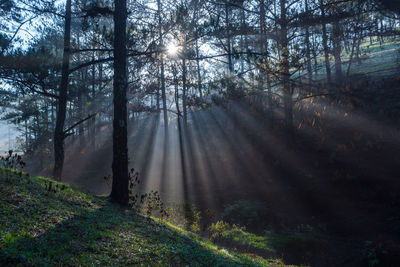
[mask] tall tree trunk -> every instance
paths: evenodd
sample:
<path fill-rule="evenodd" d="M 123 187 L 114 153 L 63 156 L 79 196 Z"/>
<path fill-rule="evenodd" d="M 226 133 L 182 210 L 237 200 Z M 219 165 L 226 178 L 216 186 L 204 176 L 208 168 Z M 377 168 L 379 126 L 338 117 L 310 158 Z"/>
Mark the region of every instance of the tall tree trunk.
<path fill-rule="evenodd" d="M 332 35 L 333 47 L 333 53 L 335 61 L 335 72 L 336 82 L 339 83 L 341 82 L 343 76 L 342 71 L 342 66 L 341 53 L 342 49 L 341 42 L 341 29 L 339 23 L 339 21 L 335 21 L 333 24 L 333 31 Z"/>
<path fill-rule="evenodd" d="M 267 95 L 268 115 L 269 119 L 272 119 L 272 99 L 271 84 L 269 72 L 268 67 L 267 69 L 268 61 L 267 53 L 268 47 L 268 41 L 266 36 L 267 30 L 266 25 L 265 8 L 265 4 L 264 0 L 260 0 L 260 21 L 261 41 L 260 45 L 261 51 L 261 53 L 265 53 L 265 66 L 263 66 L 262 70 L 266 69 L 265 73 L 260 74 L 265 75 L 267 84 Z M 264 77 L 262 77 L 260 82 L 264 83 Z"/>
<path fill-rule="evenodd" d="M 81 80 L 78 95 L 78 118 L 83 118 L 85 113 L 85 107 L 86 107 L 84 98 L 84 94 L 86 90 L 86 86 L 87 86 L 85 82 L 86 80 L 86 74 L 85 76 L 86 69 L 80 69 L 79 72 L 79 79 Z M 84 147 L 85 141 L 84 129 L 84 125 L 82 122 L 78 127 L 79 143 L 80 148 Z M 77 37 L 77 41 L 78 49 L 80 49 L 81 48 L 80 43 L 80 36 L 78 32 Z M 81 65 L 81 60 L 79 52 L 77 56 L 77 60 Z"/>
<path fill-rule="evenodd" d="M 329 56 L 328 36 L 327 35 L 326 23 L 324 21 L 322 24 L 322 39 L 324 52 L 325 62 L 326 72 L 329 89 L 332 87 L 330 87 L 331 81 L 331 70 Z M 324 2 L 325 1 L 321 0 L 318 2 L 320 3 L 321 17 L 322 21 L 326 20 L 325 19 L 326 13 L 325 9 Z"/>
<path fill-rule="evenodd" d="M 182 60 L 182 65 L 183 69 L 182 74 L 182 83 L 183 81 L 182 96 L 183 114 L 184 123 L 186 124 L 187 122 L 187 83 L 186 79 L 187 73 L 186 61 L 185 54 L 186 51 L 184 51 L 184 56 Z"/>
<path fill-rule="evenodd" d="M 364 34 L 362 30 L 361 30 L 359 35 L 358 37 L 356 49 L 356 57 L 357 63 L 360 65 L 361 64 L 360 51 L 361 42 L 364 37 Z"/>
<path fill-rule="evenodd" d="M 160 114 L 161 109 L 160 106 L 160 97 L 161 85 L 160 68 L 160 63 L 157 68 L 157 87 L 155 95 L 156 101 L 156 109 L 158 114 Z M 153 104 L 153 95 L 151 95 L 151 107 Z"/>
<path fill-rule="evenodd" d="M 126 57 L 127 53 L 126 44 L 126 34 L 127 12 L 126 0 L 115 0 L 114 23 L 114 75 L 113 92 L 114 96 L 113 141 L 113 157 L 112 168 L 113 178 L 111 198 L 118 203 L 124 206 L 129 205 L 129 187 L 128 164 L 127 130 L 127 64 Z"/>
<path fill-rule="evenodd" d="M 311 84 L 312 80 L 312 74 L 311 57 L 310 38 L 310 32 L 309 27 L 310 26 L 306 25 L 305 33 L 306 51 L 307 68 L 308 78 L 308 83 Z M 309 15 L 309 11 L 308 0 L 305 0 L 305 11 L 307 15 L 308 17 Z"/>
<path fill-rule="evenodd" d="M 230 12 L 230 5 L 227 0 L 225 3 L 225 17 L 226 33 L 227 43 L 226 45 L 227 49 L 228 65 L 228 69 L 229 75 L 231 75 L 234 69 L 233 67 L 232 54 L 231 33 L 231 25 L 229 16 Z"/>
<path fill-rule="evenodd" d="M 92 70 L 92 92 L 90 110 L 91 108 L 91 114 L 93 114 L 96 110 L 96 70 L 95 66 L 93 63 Z M 93 152 L 95 150 L 96 142 L 95 144 L 96 138 L 96 128 L 95 126 L 96 122 L 96 118 L 94 115 L 90 120 L 90 127 L 91 131 L 90 132 L 90 145 Z M 95 52 L 93 52 L 92 59 L 93 60 L 95 60 Z"/>
<path fill-rule="evenodd" d="M 245 30 L 246 22 L 244 7 L 244 1 L 241 2 L 240 18 L 241 22 L 240 39 L 240 51 L 243 52 L 243 50 L 247 49 L 248 46 L 246 45 L 247 41 L 248 40 L 243 40 L 247 37 L 244 34 Z M 245 63 L 245 54 L 241 54 L 240 56 L 240 60 L 241 72 L 244 73 Z"/>
<path fill-rule="evenodd" d="M 24 120 L 25 134 L 25 152 L 28 152 L 29 148 L 28 133 L 28 128 L 27 119 Z"/>
<path fill-rule="evenodd" d="M 200 66 L 200 58 L 199 60 L 200 55 L 198 41 L 198 39 L 196 39 L 195 50 L 196 48 L 196 56 L 197 72 L 197 76 L 198 80 L 197 84 L 200 98 L 202 99 L 203 98 L 202 87 L 201 71 Z"/>
<path fill-rule="evenodd" d="M 173 64 L 172 69 L 174 85 L 175 93 L 174 91 L 175 103 L 177 114 L 178 123 L 179 123 L 181 114 L 179 104 L 179 89 L 178 84 L 177 71 L 175 66 Z"/>
<path fill-rule="evenodd" d="M 85 98 L 86 85 L 85 83 L 86 79 L 85 70 L 80 70 L 79 73 L 80 78 L 82 82 L 81 83 L 78 94 L 78 116 L 79 118 L 83 118 L 85 113 L 85 106 L 86 108 L 85 101 L 86 103 Z M 78 127 L 79 143 L 80 147 L 83 147 L 85 143 L 84 126 L 82 122 Z M 80 62 L 79 58 L 78 61 Z"/>
<path fill-rule="evenodd" d="M 58 108 L 57 113 L 56 125 L 54 133 L 54 154 L 55 160 L 54 164 L 53 175 L 54 179 L 61 181 L 64 159 L 64 142 L 65 136 L 64 131 L 64 127 L 66 115 L 68 86 L 69 68 L 70 51 L 71 19 L 71 0 L 67 0 L 66 3 L 65 28 L 64 29 L 64 46 L 62 66 L 62 74 L 61 81 L 59 89 Z"/>
<path fill-rule="evenodd" d="M 164 124 L 166 130 L 168 127 L 168 116 L 167 109 L 166 96 L 165 79 L 165 75 L 164 62 L 163 57 L 164 53 L 160 53 L 160 62 L 161 74 L 160 72 L 161 78 L 160 76 L 161 82 L 161 89 L 163 106 Z M 160 46 L 163 47 L 164 45 L 163 41 L 162 24 L 161 14 L 162 10 L 161 0 L 157 0 L 158 8 L 158 28 L 159 32 Z"/>
<path fill-rule="evenodd" d="M 290 84 L 289 59 L 289 47 L 287 23 L 287 15 L 286 0 L 280 0 L 280 39 L 281 53 L 280 74 L 283 88 L 284 98 L 285 120 L 285 125 L 287 130 L 290 135 L 293 133 L 293 106 L 292 97 L 293 91 Z"/>
<path fill-rule="evenodd" d="M 313 45 L 312 50 L 314 62 L 314 69 L 315 75 L 318 75 L 318 63 L 317 50 L 315 34 L 313 31 L 312 37 L 313 41 Z"/>
<path fill-rule="evenodd" d="M 348 79 L 350 72 L 351 67 L 352 65 L 354 52 L 356 44 L 357 42 L 358 44 L 357 38 L 357 34 L 355 33 L 352 44 L 351 52 L 350 54 L 348 66 L 346 74 L 346 80 Z"/>

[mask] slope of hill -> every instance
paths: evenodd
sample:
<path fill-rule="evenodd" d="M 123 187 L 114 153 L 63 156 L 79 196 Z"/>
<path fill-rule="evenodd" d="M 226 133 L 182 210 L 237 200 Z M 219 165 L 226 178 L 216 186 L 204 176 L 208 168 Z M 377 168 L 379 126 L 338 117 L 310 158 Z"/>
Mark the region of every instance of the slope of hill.
<path fill-rule="evenodd" d="M 196 235 L 158 221 L 141 216 L 130 210 L 121 209 L 104 198 L 81 192 L 67 185 L 52 181 L 52 187 L 56 191 L 48 191 L 50 180 L 42 177 L 18 178 L 7 179 L 7 173 L 6 169 L 0 169 L 0 262 L 4 265 L 15 266 L 19 264 L 35 266 L 41 265 L 56 266 L 66 265 L 79 266 L 129 266 L 133 265 L 156 266 L 285 266 L 278 260 L 268 260 L 252 255 L 241 254 L 216 246 Z"/>

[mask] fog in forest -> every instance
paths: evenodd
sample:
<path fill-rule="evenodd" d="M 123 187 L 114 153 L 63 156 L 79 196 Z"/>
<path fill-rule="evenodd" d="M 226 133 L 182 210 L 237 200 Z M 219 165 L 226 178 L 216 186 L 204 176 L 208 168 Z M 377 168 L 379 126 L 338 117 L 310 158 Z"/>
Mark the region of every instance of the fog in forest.
<path fill-rule="evenodd" d="M 230 249 L 263 257 L 277 257 L 287 264 L 318 266 L 396 266 L 400 252 L 399 208 L 400 204 L 400 31 L 400 5 L 398 1 L 274 0 L 211 1 L 191 0 L 176 1 L 160 0 L 117 1 L 77 0 L 55 1 L 38 0 L 30 1 L 11 0 L 0 3 L 0 153 L 11 150 L 23 155 L 24 169 L 32 175 L 48 177 L 140 212 L 143 207 L 133 205 L 154 193 L 165 208 L 182 207 L 184 227 Z M 278 240 L 274 248 L 239 242 L 238 232 L 261 239 Z M 148 216 L 163 217 L 151 207 Z M 216 239 L 216 226 L 225 227 Z M 195 216 L 199 229 L 190 228 Z"/>

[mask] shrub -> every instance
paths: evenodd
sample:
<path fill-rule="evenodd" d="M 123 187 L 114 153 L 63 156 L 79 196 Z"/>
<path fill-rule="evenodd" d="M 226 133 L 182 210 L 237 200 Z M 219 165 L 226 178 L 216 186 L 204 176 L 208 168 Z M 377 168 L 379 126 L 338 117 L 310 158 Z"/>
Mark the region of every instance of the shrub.
<path fill-rule="evenodd" d="M 201 214 L 195 206 L 195 205 L 185 202 L 183 203 L 174 203 L 167 208 L 168 217 L 167 221 L 176 226 L 184 228 L 186 230 L 194 232 L 200 232 L 200 226 Z"/>

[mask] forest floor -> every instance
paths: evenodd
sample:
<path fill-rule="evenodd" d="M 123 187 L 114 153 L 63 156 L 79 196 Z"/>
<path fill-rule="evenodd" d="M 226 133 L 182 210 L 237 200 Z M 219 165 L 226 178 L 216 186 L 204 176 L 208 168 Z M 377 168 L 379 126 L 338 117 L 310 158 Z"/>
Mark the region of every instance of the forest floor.
<path fill-rule="evenodd" d="M 1 168 L 0 185 L 0 259 L 1 265 L 14 266 L 18 265 L 31 266 L 92 266 L 96 265 L 105 266 L 130 266 L 134 265 L 155 266 L 285 266 L 279 259 L 268 260 L 252 254 L 241 254 L 213 244 L 197 235 L 183 230 L 155 219 L 145 217 L 127 209 L 123 209 L 104 198 L 81 192 L 68 185 L 59 183 L 40 177 L 21 177 L 15 176 L 7 180 L 10 171 Z M 54 191 L 48 191 L 48 186 L 51 181 Z"/>

